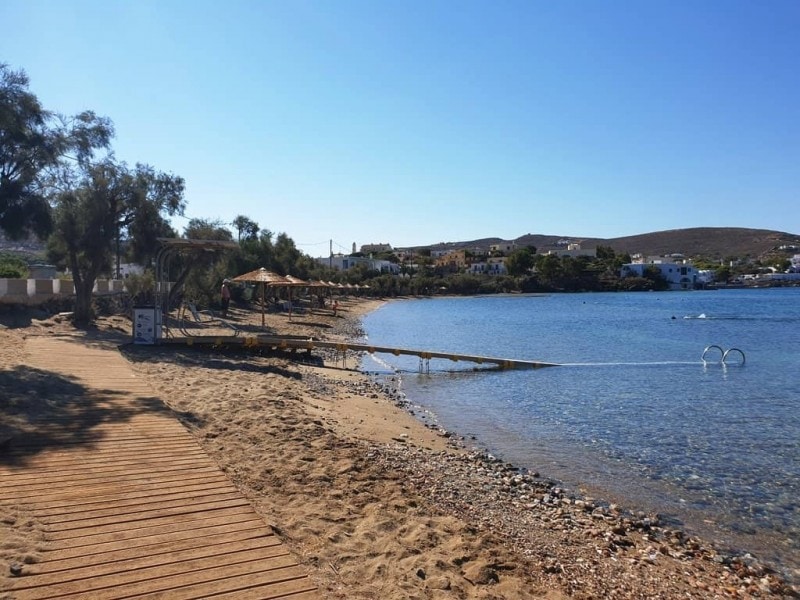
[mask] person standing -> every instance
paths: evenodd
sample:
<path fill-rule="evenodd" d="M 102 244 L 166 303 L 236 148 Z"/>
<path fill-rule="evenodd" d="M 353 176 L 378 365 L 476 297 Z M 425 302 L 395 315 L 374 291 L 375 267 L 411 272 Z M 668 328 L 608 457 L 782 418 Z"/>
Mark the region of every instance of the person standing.
<path fill-rule="evenodd" d="M 227 316 L 231 295 L 228 280 L 224 280 L 222 284 L 221 293 L 222 315 Z"/>

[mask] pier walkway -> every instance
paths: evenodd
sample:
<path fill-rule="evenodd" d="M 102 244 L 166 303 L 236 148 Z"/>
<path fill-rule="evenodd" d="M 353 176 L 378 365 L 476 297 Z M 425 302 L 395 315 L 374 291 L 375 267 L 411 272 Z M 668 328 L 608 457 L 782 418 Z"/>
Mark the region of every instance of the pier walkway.
<path fill-rule="evenodd" d="M 79 337 L 41 336 L 26 339 L 27 365 L 60 381 L 71 391 L 53 395 L 52 410 L 37 416 L 32 434 L 14 437 L 0 449 L 0 508 L 20 511 L 39 526 L 43 539 L 38 541 L 39 562 L 18 565 L 17 576 L 0 575 L 0 598 L 23 600 L 50 598 L 108 600 L 126 598 L 211 599 L 276 599 L 309 600 L 320 595 L 299 564 L 250 505 L 145 382 L 136 375 L 114 346 L 104 346 Z"/>
<path fill-rule="evenodd" d="M 454 353 L 381 346 L 348 342 L 325 341 L 308 338 L 297 338 L 263 335 L 243 335 L 239 336 L 221 335 L 203 335 L 199 336 L 182 336 L 163 338 L 158 343 L 168 345 L 189 345 L 234 346 L 288 350 L 304 350 L 309 351 L 319 348 L 333 349 L 340 352 L 353 351 L 359 352 L 392 354 L 396 356 L 403 355 L 417 356 L 422 360 L 429 360 L 433 358 L 476 363 L 480 365 L 489 364 L 501 369 L 537 369 L 546 367 L 559 366 L 555 363 Z"/>

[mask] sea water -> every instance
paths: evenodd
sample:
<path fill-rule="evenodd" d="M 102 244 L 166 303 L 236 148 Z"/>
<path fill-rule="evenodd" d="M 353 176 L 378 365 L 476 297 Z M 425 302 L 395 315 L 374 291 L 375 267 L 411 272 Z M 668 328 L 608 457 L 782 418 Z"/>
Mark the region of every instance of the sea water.
<path fill-rule="evenodd" d="M 364 319 L 364 328 L 370 344 L 386 346 L 558 363 L 558 368 L 500 371 L 469 363 L 382 354 L 364 358 L 363 370 L 397 375 L 408 400 L 431 414 L 441 426 L 468 437 L 500 458 L 559 481 L 578 492 L 636 509 L 651 510 L 729 550 L 748 551 L 789 571 L 800 568 L 800 294 L 800 289 L 780 289 L 459 297 L 390 302 Z"/>

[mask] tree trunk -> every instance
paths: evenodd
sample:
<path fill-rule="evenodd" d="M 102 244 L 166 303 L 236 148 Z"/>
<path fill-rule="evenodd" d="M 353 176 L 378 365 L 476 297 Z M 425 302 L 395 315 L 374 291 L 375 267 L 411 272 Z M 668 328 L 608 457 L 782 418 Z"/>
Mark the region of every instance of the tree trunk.
<path fill-rule="evenodd" d="M 94 316 L 92 308 L 92 293 L 95 281 L 94 278 L 86 278 L 74 281 L 75 285 L 76 301 L 74 315 L 74 322 L 80 324 L 88 324 L 93 320 Z"/>

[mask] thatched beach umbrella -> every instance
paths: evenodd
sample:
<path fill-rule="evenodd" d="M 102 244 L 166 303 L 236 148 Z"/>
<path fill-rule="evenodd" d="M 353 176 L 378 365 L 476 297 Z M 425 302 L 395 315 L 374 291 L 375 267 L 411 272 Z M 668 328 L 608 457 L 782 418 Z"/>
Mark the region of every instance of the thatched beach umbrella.
<path fill-rule="evenodd" d="M 262 329 L 265 325 L 265 286 L 270 285 L 284 285 L 288 282 L 284 277 L 276 273 L 269 271 L 264 267 L 235 277 L 233 281 L 261 283 L 261 295 Z"/>
<path fill-rule="evenodd" d="M 285 285 L 287 289 L 289 301 L 289 318 L 291 321 L 293 308 L 292 297 L 292 287 L 307 287 L 310 283 L 296 276 L 288 275 L 283 278 L 287 281 L 279 285 Z"/>
<path fill-rule="evenodd" d="M 330 284 L 326 282 L 319 280 L 310 280 L 308 283 L 308 287 L 312 290 L 316 290 L 316 294 L 317 294 L 321 301 L 321 307 L 324 307 L 324 294 L 325 290 L 329 290 Z M 311 292 L 312 294 L 315 292 Z"/>

